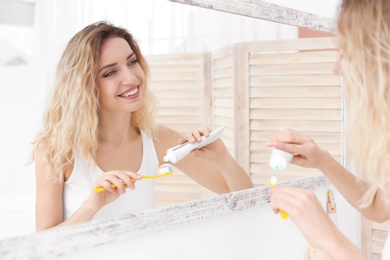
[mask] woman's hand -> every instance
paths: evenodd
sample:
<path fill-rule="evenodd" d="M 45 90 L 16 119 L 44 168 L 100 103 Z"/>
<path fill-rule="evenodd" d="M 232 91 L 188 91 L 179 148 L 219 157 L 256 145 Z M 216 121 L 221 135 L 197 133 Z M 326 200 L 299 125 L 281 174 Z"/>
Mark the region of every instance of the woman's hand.
<path fill-rule="evenodd" d="M 291 162 L 292 163 L 303 167 L 310 168 L 316 168 L 321 169 L 325 165 L 326 165 L 329 159 L 332 159 L 331 155 L 326 151 L 321 149 L 317 145 L 313 140 L 303 133 L 289 129 L 285 129 L 278 132 L 272 136 L 267 144 L 268 147 L 274 147 L 294 154 L 295 155 Z"/>
<path fill-rule="evenodd" d="M 132 190 L 135 189 L 135 180 L 140 180 L 142 175 L 129 171 L 107 171 L 109 172 L 102 173 L 99 177 L 95 182 L 93 187 L 103 187 L 107 190 L 100 192 L 96 193 L 92 191 L 88 200 L 88 204 L 92 207 L 99 210 L 104 206 L 114 201 L 121 195 L 126 193 L 126 189 L 129 188 Z M 115 188 L 111 187 L 111 183 L 117 187 Z"/>
<path fill-rule="evenodd" d="M 285 211 L 301 231 L 309 243 L 314 247 L 323 249 L 324 242 L 327 243 L 332 239 L 333 234 L 332 230 L 335 230 L 336 228 L 323 209 L 316 196 L 313 192 L 292 187 L 277 187 L 269 190 L 271 198 L 270 206 L 275 213 L 279 213 L 279 211 Z"/>
<path fill-rule="evenodd" d="M 229 153 L 225 145 L 220 138 L 215 141 L 201 148 L 193 150 L 190 154 L 190 156 L 194 156 L 195 158 L 199 158 L 206 159 L 212 161 L 216 163 L 223 163 L 226 159 Z M 183 143 L 188 142 L 192 144 L 196 143 L 196 142 L 200 143 L 202 140 L 202 136 L 208 138 L 211 131 L 207 128 L 201 128 L 203 129 L 198 129 L 191 132 L 187 134 L 187 138 L 185 139 L 183 138 L 179 139 L 179 143 Z"/>
<path fill-rule="evenodd" d="M 347 260 L 351 259 L 355 260 L 364 258 L 360 251 L 340 232 L 327 215 L 313 192 L 292 187 L 277 187 L 269 190 L 271 198 L 270 206 L 275 213 L 279 213 L 279 211 L 284 211 L 288 213 L 289 217 L 296 225 L 310 245 L 323 251 L 332 259 L 340 259 Z"/>
<path fill-rule="evenodd" d="M 217 163 L 223 163 L 224 159 L 228 154 L 228 150 L 220 138 L 215 141 L 199 149 L 195 149 L 189 154 L 197 158 L 202 158 L 213 161 Z M 211 131 L 207 128 L 203 128 L 198 130 L 195 130 L 187 134 L 186 139 L 182 138 L 178 140 L 180 144 L 187 142 L 187 141 L 192 144 L 202 141 L 202 136 L 209 137 Z"/>

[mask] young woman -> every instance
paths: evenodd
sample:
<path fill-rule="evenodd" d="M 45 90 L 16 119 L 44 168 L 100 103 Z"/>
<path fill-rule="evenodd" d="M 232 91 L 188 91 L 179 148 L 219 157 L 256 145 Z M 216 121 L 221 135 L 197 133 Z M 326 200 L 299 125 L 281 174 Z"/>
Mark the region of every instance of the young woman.
<path fill-rule="evenodd" d="M 390 219 L 390 87 L 390 0 L 343 0 L 338 22 L 338 41 L 341 55 L 335 70 L 343 74 L 345 82 L 345 94 L 348 110 L 347 117 L 347 134 L 350 151 L 361 172 L 365 173 L 365 179 L 358 178 L 334 160 L 327 151 L 322 150 L 305 134 L 291 130 L 279 131 L 271 139 L 268 145 L 296 154 L 291 162 L 304 167 L 317 168 L 324 173 L 346 199 L 366 217 L 375 221 L 380 222 Z M 271 207 L 276 213 L 280 210 L 286 211 L 307 239 L 311 245 L 324 251 L 333 259 L 363 259 L 364 257 L 352 243 L 346 239 L 325 214 L 315 195 L 311 192 L 289 187 L 281 187 L 271 190 Z M 388 241 L 383 252 L 383 259 L 390 259 L 390 241 Z"/>
<path fill-rule="evenodd" d="M 76 34 L 69 42 L 58 65 L 54 86 L 46 109 L 43 126 L 34 143 L 33 157 L 36 164 L 36 229 L 40 230 L 62 225 L 77 223 L 95 219 L 121 215 L 130 212 L 153 207 L 154 194 L 152 181 L 140 181 L 140 175 L 153 175 L 157 173 L 167 149 L 187 140 L 192 143 L 200 141 L 202 135 L 209 136 L 209 129 L 195 130 L 184 139 L 178 132 L 156 124 L 154 117 L 156 101 L 148 86 L 148 66 L 136 42 L 128 31 L 105 22 L 99 22 L 88 26 Z M 193 153 L 174 165 L 203 186 L 217 193 L 224 193 L 254 187 L 247 175 L 231 156 L 221 139 Z M 106 187 L 106 191 L 94 193 L 94 187 Z M 112 189 L 111 183 L 117 187 Z"/>

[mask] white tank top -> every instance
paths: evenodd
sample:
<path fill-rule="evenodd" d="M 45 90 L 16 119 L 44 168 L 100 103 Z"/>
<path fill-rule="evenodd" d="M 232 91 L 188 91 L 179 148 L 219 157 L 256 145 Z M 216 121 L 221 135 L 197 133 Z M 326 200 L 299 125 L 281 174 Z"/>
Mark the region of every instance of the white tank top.
<path fill-rule="evenodd" d="M 389 260 L 390 258 L 390 232 L 388 235 L 385 243 L 384 246 L 382 253 L 382 260 Z"/>
<path fill-rule="evenodd" d="M 89 168 L 86 160 L 78 150 L 74 148 L 74 165 L 72 173 L 70 177 L 64 184 L 63 198 L 64 212 L 64 220 L 70 217 L 74 212 L 78 210 L 83 202 L 86 201 L 93 189 L 93 185 L 98 176 L 104 172 L 98 166 L 91 163 Z M 135 183 L 136 188 L 133 190 L 127 189 L 125 194 L 121 195 L 119 198 L 103 207 L 92 219 L 102 219 L 119 216 L 136 211 L 148 209 L 154 207 L 154 180 L 140 180 Z M 143 145 L 143 152 L 141 165 L 137 173 L 144 175 L 155 175 L 158 171 L 159 164 L 153 141 L 153 139 L 141 130 L 142 141 Z"/>

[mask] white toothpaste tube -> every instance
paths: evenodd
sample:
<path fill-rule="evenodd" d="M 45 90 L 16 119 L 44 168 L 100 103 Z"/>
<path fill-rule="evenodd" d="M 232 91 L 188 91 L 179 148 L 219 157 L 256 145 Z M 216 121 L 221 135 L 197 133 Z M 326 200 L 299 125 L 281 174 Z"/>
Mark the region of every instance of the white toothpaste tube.
<path fill-rule="evenodd" d="M 196 142 L 192 144 L 188 142 L 182 144 L 168 149 L 166 153 L 166 156 L 164 156 L 163 161 L 166 162 L 176 163 L 182 159 L 189 154 L 192 150 L 201 148 L 219 139 L 225 127 L 221 127 L 216 130 L 209 133 L 211 134 L 208 137 L 202 136 L 202 141 L 200 142 Z"/>
<path fill-rule="evenodd" d="M 291 161 L 294 156 L 294 154 L 284 151 L 279 149 L 273 148 L 270 159 L 269 160 L 269 164 L 272 169 L 276 171 L 281 171 L 285 169 Z"/>

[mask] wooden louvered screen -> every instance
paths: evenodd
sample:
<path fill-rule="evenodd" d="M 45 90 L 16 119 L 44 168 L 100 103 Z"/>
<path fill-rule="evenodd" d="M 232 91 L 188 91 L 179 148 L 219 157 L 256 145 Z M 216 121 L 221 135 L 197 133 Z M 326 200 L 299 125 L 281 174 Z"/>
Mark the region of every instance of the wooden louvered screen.
<path fill-rule="evenodd" d="M 212 52 L 212 59 L 211 66 L 212 70 L 211 77 L 212 77 L 211 82 L 212 89 L 211 90 L 211 98 L 212 108 L 211 121 L 214 129 L 223 126 L 225 127 L 222 139 L 232 155 L 236 157 L 235 142 L 235 129 L 236 127 L 234 105 L 235 101 L 234 87 L 235 81 L 235 69 L 233 52 L 231 46 Z"/>
<path fill-rule="evenodd" d="M 250 130 L 250 170 L 253 181 L 260 184 L 267 183 L 271 172 L 268 163 L 270 151 L 265 145 L 271 135 L 281 128 L 290 128 L 305 132 L 316 141 L 319 146 L 327 150 L 341 162 L 343 152 L 343 115 L 342 82 L 341 77 L 333 75 L 333 67 L 338 56 L 338 51 L 334 49 L 333 41 L 329 38 L 325 39 L 317 38 L 315 39 L 302 39 L 295 41 L 271 42 L 257 46 L 251 44 L 249 58 L 249 96 Z M 284 181 L 319 173 L 315 170 L 302 168 L 291 164 L 286 171 L 279 173 L 279 180 Z"/>
<path fill-rule="evenodd" d="M 210 127 L 210 106 L 208 81 L 208 54 L 178 54 L 176 55 L 164 55 L 150 56 L 146 57 L 150 68 L 150 73 L 151 77 L 149 85 L 151 89 L 155 94 L 159 102 L 159 115 L 157 119 L 158 123 L 176 130 L 183 134 L 201 127 Z M 211 195 L 209 191 L 196 183 L 179 170 L 175 168 L 175 174 L 156 180 L 156 188 L 155 203 L 157 207 L 168 205 L 191 200 L 199 199 Z"/>
<path fill-rule="evenodd" d="M 147 58 L 151 68 L 151 88 L 156 94 L 160 102 L 160 110 L 159 123 L 173 128 L 183 133 L 204 125 L 214 129 L 220 126 L 226 126 L 222 138 L 232 154 L 249 175 L 256 185 L 267 184 L 272 173 L 268 163 L 270 151 L 265 145 L 270 136 L 281 128 L 292 128 L 307 133 L 322 147 L 327 150 L 341 162 L 343 158 L 343 110 L 341 77 L 333 75 L 332 70 L 338 55 L 331 38 L 295 39 L 293 40 L 240 43 L 217 50 L 209 54 L 192 54 L 151 56 Z M 157 191 L 164 194 L 157 198 L 168 196 L 165 205 L 169 203 L 168 198 L 178 201 L 205 196 L 209 194 L 192 182 L 188 182 L 184 174 L 178 180 L 174 179 L 171 184 L 157 185 Z M 318 171 L 290 165 L 286 171 L 279 173 L 280 181 L 285 181 L 318 173 Z M 190 184 L 192 188 L 184 189 L 181 183 Z M 184 190 L 183 194 L 174 192 Z M 188 195 L 185 190 L 193 195 Z"/>
<path fill-rule="evenodd" d="M 302 39 L 283 41 L 240 43 L 213 53 L 212 58 L 213 77 L 212 94 L 214 115 L 213 122 L 220 122 L 228 124 L 232 129 L 234 139 L 230 142 L 235 146 L 230 149 L 235 152 L 235 157 L 250 175 L 254 183 L 259 185 L 267 184 L 272 173 L 268 163 L 270 149 L 266 147 L 266 143 L 272 134 L 281 128 L 292 128 L 306 133 L 310 136 L 322 147 L 326 149 L 340 161 L 342 161 L 343 147 L 342 133 L 343 129 L 343 110 L 341 78 L 332 74 L 332 70 L 338 55 L 331 38 L 317 38 L 313 39 Z M 279 173 L 280 181 L 286 181 L 319 173 L 315 170 L 301 168 L 291 164 L 286 171 Z"/>
<path fill-rule="evenodd" d="M 196 129 L 203 126 L 208 123 L 209 118 L 208 114 L 210 109 L 210 102 L 207 101 L 209 91 L 206 84 L 207 83 L 205 69 L 207 62 L 207 54 L 179 54 L 177 55 L 167 55 L 151 56 L 147 57 L 148 63 L 150 67 L 150 71 L 151 79 L 149 85 L 152 90 L 158 98 L 160 107 L 158 121 L 159 123 L 183 133 Z"/>
<path fill-rule="evenodd" d="M 366 258 L 373 260 L 378 260 L 382 259 L 382 253 L 386 239 L 388 235 L 388 231 L 390 230 L 390 221 L 382 223 L 378 223 L 374 222 L 362 217 L 362 250 Z"/>

